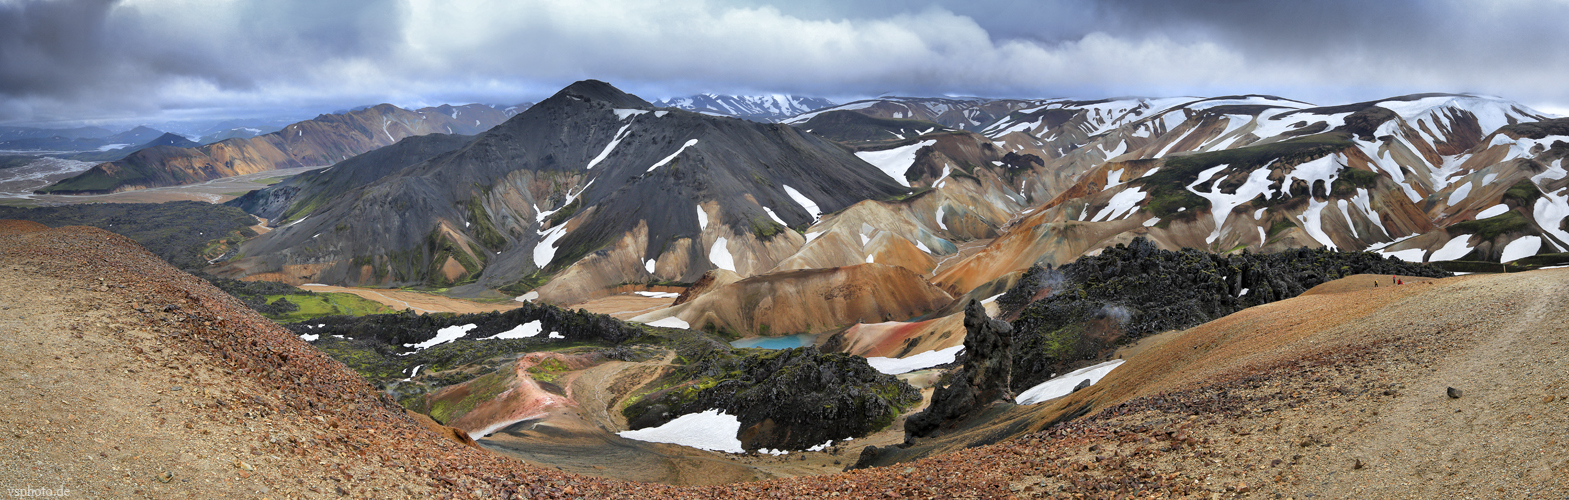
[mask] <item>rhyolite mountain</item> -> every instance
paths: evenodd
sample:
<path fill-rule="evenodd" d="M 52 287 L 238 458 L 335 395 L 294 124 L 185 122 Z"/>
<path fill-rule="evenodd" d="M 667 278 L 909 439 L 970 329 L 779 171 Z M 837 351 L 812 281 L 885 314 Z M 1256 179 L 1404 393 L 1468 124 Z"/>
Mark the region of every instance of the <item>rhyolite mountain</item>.
<path fill-rule="evenodd" d="M 296 219 L 298 215 L 320 206 L 333 197 L 357 187 L 369 184 L 399 170 L 412 166 L 443 153 L 458 149 L 473 140 L 473 135 L 437 134 L 405 137 L 392 145 L 370 151 L 340 162 L 330 167 L 293 176 L 277 184 L 249 192 L 224 204 L 238 207 L 253 215 L 269 220 Z"/>
<path fill-rule="evenodd" d="M 302 188 L 291 207 L 278 211 L 280 228 L 246 244 L 243 257 L 219 269 L 230 276 L 255 275 L 296 282 L 322 282 L 361 285 L 450 285 L 474 282 L 477 288 L 535 292 L 543 301 L 571 303 L 601 295 L 616 283 L 694 282 L 710 269 L 725 269 L 746 276 L 767 272 L 806 242 L 800 233 L 821 215 L 867 199 L 886 199 L 907 194 L 909 190 L 834 143 L 787 126 L 660 108 L 605 83 L 591 80 L 576 83 L 462 146 L 341 192 L 336 188 Z M 332 177 L 362 175 L 364 170 L 334 168 L 320 174 L 310 184 L 322 186 L 351 186 Z"/>
<path fill-rule="evenodd" d="M 80 174 L 39 190 L 39 194 L 100 194 L 185 184 L 276 169 L 329 165 L 361 153 L 392 144 L 404 137 L 434 133 L 463 134 L 470 135 L 488 129 L 506 118 L 505 112 L 485 105 L 443 106 L 406 110 L 387 103 L 344 114 L 321 115 L 313 119 L 292 124 L 276 132 L 248 138 L 233 138 L 197 147 L 153 147 L 140 150 L 120 160 L 98 165 Z"/>
<path fill-rule="evenodd" d="M 820 109 L 834 106 L 833 102 L 823 98 L 778 94 L 745 96 L 706 93 L 658 101 L 652 104 L 660 108 L 672 108 L 718 116 L 729 116 L 763 122 L 777 122 L 798 115 Z"/>

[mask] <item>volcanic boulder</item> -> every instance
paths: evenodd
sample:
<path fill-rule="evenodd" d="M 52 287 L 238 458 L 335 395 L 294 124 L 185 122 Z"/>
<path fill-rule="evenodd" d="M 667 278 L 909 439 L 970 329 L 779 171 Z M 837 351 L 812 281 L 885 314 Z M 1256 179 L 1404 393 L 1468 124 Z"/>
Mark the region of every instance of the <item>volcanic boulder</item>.
<path fill-rule="evenodd" d="M 934 392 L 930 406 L 921 413 L 911 416 L 906 422 L 906 438 L 935 436 L 942 431 L 953 429 L 960 423 L 997 401 L 1012 403 L 1014 398 L 1010 388 L 1013 361 L 1012 328 L 1007 322 L 990 318 L 980 303 L 972 301 L 965 308 L 965 325 L 967 333 L 964 344 L 965 360 L 960 371 L 952 375 Z"/>

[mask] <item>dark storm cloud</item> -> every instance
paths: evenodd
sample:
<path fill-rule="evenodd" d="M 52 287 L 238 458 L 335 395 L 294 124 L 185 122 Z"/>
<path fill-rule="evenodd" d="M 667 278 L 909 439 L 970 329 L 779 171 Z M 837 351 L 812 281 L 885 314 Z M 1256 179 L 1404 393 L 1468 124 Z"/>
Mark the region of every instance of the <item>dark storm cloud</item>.
<path fill-rule="evenodd" d="M 655 3 L 612 0 L 386 0 L 355 2 L 304 0 L 204 2 L 189 0 L 0 0 L 0 121 L 237 114 L 264 109 L 334 108 L 388 101 L 408 105 L 471 101 L 505 103 L 542 98 L 575 79 L 600 78 L 651 98 L 695 92 L 788 92 L 835 96 L 874 95 L 880 93 L 1016 96 L 1201 95 L 1258 91 L 1322 103 L 1426 91 L 1475 91 L 1540 104 L 1568 103 L 1569 52 L 1554 50 L 1569 43 L 1569 3 L 1542 0 L 1458 1 L 992 0 L 988 1 L 670 0 Z"/>
<path fill-rule="evenodd" d="M 75 118 L 156 112 L 159 108 L 223 105 L 202 100 L 213 91 L 255 91 L 261 83 L 307 73 L 323 60 L 384 56 L 398 41 L 383 35 L 402 23 L 398 1 L 359 2 L 286 1 L 166 4 L 159 2 L 127 2 L 111 0 L 0 0 L 0 120 L 21 116 L 32 119 Z M 181 103 L 181 93 L 191 99 Z"/>
<path fill-rule="evenodd" d="M 40 2 L 0 3 L 0 87 L 8 96 L 55 93 L 77 81 L 91 69 L 111 63 L 114 56 L 107 52 L 103 31 L 106 15 L 113 2 L 108 0 L 76 2 Z"/>

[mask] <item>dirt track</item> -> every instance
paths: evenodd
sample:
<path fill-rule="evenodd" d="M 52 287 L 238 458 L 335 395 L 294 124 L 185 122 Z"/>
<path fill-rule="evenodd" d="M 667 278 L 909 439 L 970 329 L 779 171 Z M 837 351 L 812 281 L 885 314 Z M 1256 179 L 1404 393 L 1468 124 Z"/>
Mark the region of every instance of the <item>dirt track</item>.
<path fill-rule="evenodd" d="M 320 285 L 301 285 L 301 289 L 317 292 L 331 292 L 348 293 L 389 306 L 396 310 L 412 309 L 420 313 L 438 312 L 475 313 L 510 310 L 519 307 L 519 302 L 501 302 L 493 303 L 472 301 L 431 294 L 395 289 L 377 289 Z"/>

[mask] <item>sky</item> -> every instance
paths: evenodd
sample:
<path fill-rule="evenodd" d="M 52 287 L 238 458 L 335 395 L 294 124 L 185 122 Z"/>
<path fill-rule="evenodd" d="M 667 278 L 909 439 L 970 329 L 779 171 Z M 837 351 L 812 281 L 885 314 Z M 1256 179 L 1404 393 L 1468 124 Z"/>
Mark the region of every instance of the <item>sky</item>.
<path fill-rule="evenodd" d="M 877 95 L 1022 97 L 1207 96 L 1261 92 L 1329 106 L 1419 92 L 1468 92 L 1505 97 L 1550 113 L 1569 114 L 1568 0 L 1417 1 L 1065 0 L 790 0 L 544 0 L 0 0 L 0 124 L 57 126 L 302 115 L 383 102 L 409 107 L 450 103 L 512 104 L 543 99 L 576 80 L 595 78 L 651 100 L 706 92 L 738 94 L 781 93 L 827 97 L 838 102 Z"/>

